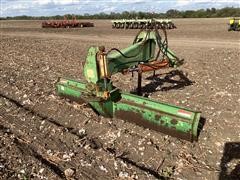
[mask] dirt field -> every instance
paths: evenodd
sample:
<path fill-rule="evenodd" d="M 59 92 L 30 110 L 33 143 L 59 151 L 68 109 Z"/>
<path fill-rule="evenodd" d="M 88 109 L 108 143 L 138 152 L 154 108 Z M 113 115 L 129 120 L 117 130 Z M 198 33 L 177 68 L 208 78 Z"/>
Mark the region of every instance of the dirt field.
<path fill-rule="evenodd" d="M 174 21 L 178 29 L 168 31 L 169 47 L 181 58 L 185 58 L 185 64 L 177 69 L 169 69 L 158 72 L 159 76 L 151 79 L 151 74 L 145 74 L 143 88 L 145 93 L 150 98 L 202 111 L 202 116 L 206 120 L 197 142 L 192 143 L 175 138 L 116 119 L 109 119 L 97 116 L 87 105 L 79 105 L 57 96 L 55 92 L 55 83 L 59 77 L 82 78 L 82 65 L 89 47 L 103 45 L 108 49 L 114 47 L 123 48 L 129 45 L 134 39 L 137 30 L 121 30 L 111 29 L 110 21 L 92 21 L 96 24 L 94 28 L 73 29 L 42 29 L 39 21 L 0 21 L 0 31 L 1 35 L 0 46 L 0 167 L 0 178 L 5 179 L 125 179 L 214 179 L 236 179 L 240 177 L 240 68 L 240 32 L 227 32 L 227 19 L 179 19 Z M 132 91 L 136 86 L 136 76 L 134 80 L 130 75 L 119 74 L 114 77 L 116 84 L 126 91 Z"/>

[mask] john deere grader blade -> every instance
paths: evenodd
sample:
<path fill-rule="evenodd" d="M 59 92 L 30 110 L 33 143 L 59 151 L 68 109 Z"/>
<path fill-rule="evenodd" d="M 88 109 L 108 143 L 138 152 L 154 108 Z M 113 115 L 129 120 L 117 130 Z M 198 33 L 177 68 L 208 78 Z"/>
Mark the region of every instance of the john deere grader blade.
<path fill-rule="evenodd" d="M 148 99 L 141 96 L 141 89 L 142 73 L 145 72 L 154 71 L 166 67 L 176 67 L 182 64 L 184 62 L 178 59 L 173 52 L 168 48 L 167 41 L 162 39 L 156 28 L 155 30 L 142 30 L 139 32 L 134 40 L 132 45 L 122 50 L 114 48 L 106 52 L 104 47 L 93 47 L 89 48 L 83 70 L 83 74 L 85 78 L 85 82 L 77 81 L 60 77 L 56 85 L 57 93 L 61 96 L 69 98 L 75 101 L 88 103 L 97 113 L 105 117 L 117 118 L 129 121 L 172 136 L 178 137 L 186 140 L 193 141 L 197 139 L 200 116 L 200 112 Z M 138 74 L 138 86 L 137 91 L 138 95 L 134 95 L 129 93 L 123 92 L 114 86 L 111 80 L 112 75 L 120 72 L 124 74 L 130 72 L 134 73 L 136 71 Z"/>
<path fill-rule="evenodd" d="M 84 102 L 89 103 L 92 108 L 101 115 L 105 117 L 118 118 L 132 122 L 154 130 L 162 132 L 169 135 L 184 139 L 189 141 L 193 141 L 197 139 L 197 135 L 198 127 L 200 116 L 200 112 L 193 111 L 188 109 L 175 106 L 141 97 L 136 95 L 121 92 L 117 89 L 111 93 L 111 98 L 107 100 L 102 100 L 90 95 L 87 93 L 86 84 L 84 83 L 72 80 L 61 78 L 57 84 L 57 91 L 59 95 L 69 98 L 77 102 Z"/>

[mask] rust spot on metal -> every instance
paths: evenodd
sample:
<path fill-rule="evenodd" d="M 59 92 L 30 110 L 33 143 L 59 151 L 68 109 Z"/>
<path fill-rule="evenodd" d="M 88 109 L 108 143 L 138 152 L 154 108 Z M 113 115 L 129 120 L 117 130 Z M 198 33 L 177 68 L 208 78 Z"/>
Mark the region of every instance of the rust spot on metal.
<path fill-rule="evenodd" d="M 156 113 L 157 114 L 161 114 L 161 116 L 168 116 L 172 118 L 177 118 L 173 115 L 165 112 L 160 111 L 156 109 L 142 105 L 144 103 L 140 104 L 136 103 L 132 101 L 128 101 L 128 100 L 123 99 L 122 98 L 121 103 L 133 106 L 134 107 L 138 107 L 140 109 L 147 109 Z M 189 120 L 187 120 L 183 118 L 181 118 L 181 121 L 189 123 Z M 148 103 L 144 104 L 146 105 Z"/>
<path fill-rule="evenodd" d="M 143 64 L 140 65 L 140 68 L 142 72 L 154 71 L 168 66 L 169 64 L 167 60 L 162 60 L 164 61 L 153 61 L 149 63 Z"/>
<path fill-rule="evenodd" d="M 175 119 L 172 119 L 171 122 L 174 126 L 175 125 L 179 122 Z"/>
<path fill-rule="evenodd" d="M 160 121 L 160 120 L 162 116 L 160 115 L 156 115 L 155 118 L 156 119 Z"/>

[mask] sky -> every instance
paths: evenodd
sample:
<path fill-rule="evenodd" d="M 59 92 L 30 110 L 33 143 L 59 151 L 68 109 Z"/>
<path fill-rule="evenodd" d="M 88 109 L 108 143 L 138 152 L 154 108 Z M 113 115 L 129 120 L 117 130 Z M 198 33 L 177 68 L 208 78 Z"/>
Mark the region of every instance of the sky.
<path fill-rule="evenodd" d="M 107 13 L 113 12 L 132 11 L 157 12 L 155 13 L 164 12 L 170 9 L 186 10 L 190 10 L 203 9 L 215 7 L 215 8 L 232 7 L 240 7 L 240 0 L 0 0 L 0 17 L 13 16 L 25 15 L 34 16 L 49 16 L 53 15 L 76 14 L 83 14 L 87 13 L 90 14 L 94 14 L 102 12 Z"/>

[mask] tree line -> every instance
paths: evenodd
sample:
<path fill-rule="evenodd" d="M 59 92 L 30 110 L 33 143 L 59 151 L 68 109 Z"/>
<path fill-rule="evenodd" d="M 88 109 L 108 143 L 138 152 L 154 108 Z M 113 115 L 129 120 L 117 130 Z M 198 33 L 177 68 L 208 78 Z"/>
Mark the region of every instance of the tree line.
<path fill-rule="evenodd" d="M 126 11 L 119 13 L 112 12 L 108 14 L 106 13 L 100 13 L 91 15 L 91 14 L 76 15 L 70 14 L 63 15 L 49 16 L 26 16 L 26 15 L 10 17 L 0 17 L 0 20 L 43 20 L 52 19 L 61 20 L 65 17 L 64 16 L 71 20 L 74 15 L 77 19 L 129 19 L 136 18 L 140 19 L 145 18 L 206 18 L 227 17 L 240 17 L 240 8 L 228 7 L 226 7 L 221 9 L 211 8 L 195 10 L 191 10 L 181 11 L 175 9 L 171 9 L 169 10 L 165 13 L 156 13 L 144 12 L 138 11 L 140 12 L 132 11 Z"/>

